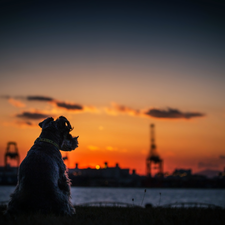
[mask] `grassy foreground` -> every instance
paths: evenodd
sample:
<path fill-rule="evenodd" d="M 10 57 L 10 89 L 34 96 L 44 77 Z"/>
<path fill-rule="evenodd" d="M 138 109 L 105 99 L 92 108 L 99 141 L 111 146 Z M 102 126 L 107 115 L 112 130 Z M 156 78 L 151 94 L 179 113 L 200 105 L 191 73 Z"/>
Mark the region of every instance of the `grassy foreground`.
<path fill-rule="evenodd" d="M 204 225 L 209 224 L 216 225 L 220 225 L 224 224 L 225 218 L 225 209 L 214 209 L 192 208 L 146 208 L 148 209 L 140 208 L 129 208 L 107 207 L 76 207 L 76 214 L 72 217 L 66 217 L 51 215 L 43 215 L 39 214 L 29 215 L 21 215 L 14 219 L 10 218 L 6 218 L 3 214 L 1 209 L 0 216 L 0 224 L 2 225 L 6 224 L 9 225 L 30 225 L 28 224 L 37 225 L 57 225 L 61 224 L 66 225 L 105 225 L 128 225 L 126 224 L 133 225 L 131 224 L 140 225 L 145 224 L 158 225 L 162 224 L 163 225 L 184 225 L 188 224 L 195 225 Z"/>

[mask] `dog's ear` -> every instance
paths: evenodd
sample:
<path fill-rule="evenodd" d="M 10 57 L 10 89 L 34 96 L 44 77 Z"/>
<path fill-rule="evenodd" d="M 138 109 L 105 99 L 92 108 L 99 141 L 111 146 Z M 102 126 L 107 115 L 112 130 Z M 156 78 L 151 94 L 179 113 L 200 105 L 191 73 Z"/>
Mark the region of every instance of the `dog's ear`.
<path fill-rule="evenodd" d="M 56 120 L 57 124 L 58 127 L 60 131 L 61 129 L 61 132 L 67 131 L 69 132 L 73 129 L 70 124 L 70 123 L 65 117 L 61 116 Z"/>
<path fill-rule="evenodd" d="M 39 125 L 42 129 L 43 128 L 50 122 L 55 120 L 51 117 L 50 117 L 48 118 L 43 121 L 39 123 Z"/>

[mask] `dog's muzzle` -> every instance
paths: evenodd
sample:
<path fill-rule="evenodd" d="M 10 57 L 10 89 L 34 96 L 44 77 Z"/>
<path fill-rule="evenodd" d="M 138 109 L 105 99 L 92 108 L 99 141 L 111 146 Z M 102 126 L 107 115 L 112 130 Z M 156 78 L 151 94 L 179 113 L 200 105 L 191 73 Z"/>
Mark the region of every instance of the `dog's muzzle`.
<path fill-rule="evenodd" d="M 77 140 L 79 136 L 75 137 L 73 137 L 73 138 L 69 140 L 65 138 L 64 139 L 60 147 L 60 150 L 65 151 L 71 151 L 78 147 L 78 140 Z"/>

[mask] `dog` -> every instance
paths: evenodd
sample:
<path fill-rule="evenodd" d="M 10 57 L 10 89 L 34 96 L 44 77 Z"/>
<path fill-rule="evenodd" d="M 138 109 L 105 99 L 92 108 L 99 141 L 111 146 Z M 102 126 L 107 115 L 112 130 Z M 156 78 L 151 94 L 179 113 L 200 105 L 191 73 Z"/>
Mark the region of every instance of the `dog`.
<path fill-rule="evenodd" d="M 50 117 L 38 124 L 43 129 L 40 135 L 36 140 L 34 144 L 28 152 L 27 155 L 20 165 L 18 175 L 18 181 L 15 190 L 11 195 L 11 198 L 7 208 L 6 214 L 11 215 L 15 215 L 23 213 L 32 213 L 38 212 L 46 214 L 51 213 L 59 215 L 67 215 L 71 216 L 76 213 L 71 201 L 70 184 L 70 180 L 66 171 L 66 167 L 63 161 L 62 156 L 59 150 L 66 151 L 71 151 L 78 147 L 77 137 L 72 137 L 70 133 L 72 130 L 70 123 L 65 117 L 61 116 L 55 120 L 51 117 Z"/>

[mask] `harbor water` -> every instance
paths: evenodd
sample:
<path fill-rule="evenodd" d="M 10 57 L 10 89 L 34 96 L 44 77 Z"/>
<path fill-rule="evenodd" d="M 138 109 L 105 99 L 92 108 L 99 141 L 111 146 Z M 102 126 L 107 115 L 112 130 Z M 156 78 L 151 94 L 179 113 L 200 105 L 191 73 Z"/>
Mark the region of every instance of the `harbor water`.
<path fill-rule="evenodd" d="M 75 187 L 71 187 L 71 191 L 72 203 L 75 205 L 83 204 L 84 203 L 104 201 L 109 202 L 120 202 L 138 205 L 152 204 L 154 206 L 162 206 L 166 204 L 179 203 L 191 202 L 211 204 L 217 205 L 225 208 L 225 189 L 182 189 L 160 188 L 150 188 L 146 189 L 146 193 L 144 188 L 111 188 Z M 15 187 L 13 186 L 0 186 L 0 202 L 9 201 L 10 197 L 10 194 L 14 191 Z"/>

